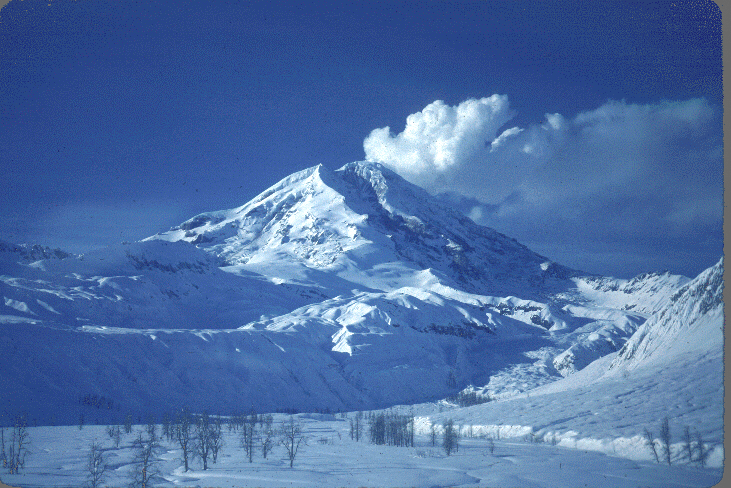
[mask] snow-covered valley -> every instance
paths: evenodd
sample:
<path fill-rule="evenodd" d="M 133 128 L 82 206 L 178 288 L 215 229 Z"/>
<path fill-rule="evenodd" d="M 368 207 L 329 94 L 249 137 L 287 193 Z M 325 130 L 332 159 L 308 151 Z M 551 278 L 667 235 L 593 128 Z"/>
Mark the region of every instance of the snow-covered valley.
<path fill-rule="evenodd" d="M 716 467 L 700 467 L 682 462 L 667 466 L 648 459 L 636 460 L 573 446 L 553 445 L 549 442 L 528 442 L 524 436 L 493 439 L 476 432 L 469 438 L 465 427 L 457 451 L 447 456 L 439 442 L 434 447 L 427 431 L 416 434 L 414 447 L 374 445 L 363 439 L 358 442 L 350 438 L 348 420 L 337 415 L 317 415 L 299 415 L 308 444 L 302 446 L 290 468 L 285 448 L 277 445 L 265 459 L 256 451 L 251 464 L 240 444 L 239 432 L 224 430 L 224 442 L 216 462 L 203 471 L 200 460 L 192 461 L 189 472 L 183 471 L 180 448 L 173 442 L 161 441 L 154 470 L 159 473 L 150 484 L 155 486 L 268 487 L 298 486 L 341 487 L 381 486 L 386 487 L 418 486 L 552 487 L 559 488 L 568 486 L 617 487 L 710 487 L 720 481 L 723 469 Z M 86 426 L 81 430 L 73 426 L 41 427 L 29 429 L 34 449 L 20 475 L 0 475 L 0 480 L 14 487 L 67 488 L 83 486 L 89 477 L 88 460 L 91 443 L 99 442 L 107 467 L 102 486 L 127 486 L 134 477 L 135 469 L 133 439 L 146 429 L 146 425 L 134 425 L 131 434 L 123 434 L 118 448 L 102 426 Z M 285 415 L 274 415 L 274 425 L 287 420 Z"/>

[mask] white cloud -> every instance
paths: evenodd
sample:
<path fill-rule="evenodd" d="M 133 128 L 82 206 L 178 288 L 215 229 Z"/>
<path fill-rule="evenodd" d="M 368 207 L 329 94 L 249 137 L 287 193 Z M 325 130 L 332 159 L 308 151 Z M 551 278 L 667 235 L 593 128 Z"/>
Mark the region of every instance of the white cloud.
<path fill-rule="evenodd" d="M 512 127 L 498 133 L 513 116 L 506 96 L 495 95 L 479 100 L 468 100 L 453 108 L 439 101 L 408 117 L 404 132 L 393 135 L 388 128 L 376 129 L 363 141 L 367 159 L 382 161 L 409 180 L 434 193 L 454 192 L 488 204 L 482 209 L 472 206 L 466 210 L 472 218 L 536 247 L 557 248 L 569 241 L 589 252 L 599 246 L 620 249 L 624 245 L 632 247 L 635 258 L 643 251 L 692 254 L 693 241 L 715 242 L 707 247 L 711 266 L 720 256 L 723 180 L 721 112 L 702 99 L 641 104 L 612 101 L 568 119 L 560 114 L 546 114 L 544 121 L 524 128 Z"/>
<path fill-rule="evenodd" d="M 560 114 L 556 113 L 554 114 L 546 114 L 545 116 L 547 120 L 548 126 L 546 129 L 550 128 L 555 130 L 559 130 L 565 127 L 566 123 L 564 118 Z"/>
<path fill-rule="evenodd" d="M 455 107 L 447 105 L 442 101 L 438 100 L 428 105 L 420 112 L 409 115 L 403 132 L 393 135 L 388 127 L 373 130 L 363 143 L 367 159 L 381 162 L 392 168 L 407 179 L 431 191 L 451 190 L 456 181 L 461 180 L 464 173 L 479 167 L 485 163 L 494 141 L 496 146 L 520 129 L 509 129 L 496 140 L 497 131 L 515 115 L 509 108 L 507 96 L 495 95 L 486 98 L 466 100 Z"/>
<path fill-rule="evenodd" d="M 490 145 L 490 152 L 493 152 L 510 137 L 518 134 L 524 130 L 518 127 L 514 127 L 504 131 L 503 133 L 492 141 Z"/>

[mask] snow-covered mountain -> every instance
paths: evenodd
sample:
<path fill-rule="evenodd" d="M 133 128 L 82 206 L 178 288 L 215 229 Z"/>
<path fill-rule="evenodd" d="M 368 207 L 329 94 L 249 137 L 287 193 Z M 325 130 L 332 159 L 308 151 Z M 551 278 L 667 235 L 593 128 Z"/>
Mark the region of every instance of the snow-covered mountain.
<path fill-rule="evenodd" d="M 41 260 L 56 259 L 64 259 L 72 256 L 72 255 L 59 249 L 52 249 L 46 246 L 34 245 L 30 246 L 26 245 L 16 245 L 0 240 L 0 260 L 14 262 L 29 263 Z"/>
<path fill-rule="evenodd" d="M 178 226 L 137 243 L 123 244 L 78 256 L 49 252 L 31 254 L 12 244 L 0 247 L 0 292 L 4 296 L 0 313 L 0 391 L 7 392 L 0 407 L 11 412 L 21 407 L 40 419 L 76 422 L 80 411 L 101 416 L 160 411 L 188 404 L 191 408 L 230 413 L 247 409 L 363 409 L 443 398 L 471 385 L 494 398 L 508 398 L 575 374 L 597 359 L 617 352 L 643 324 L 675 299 L 689 279 L 669 274 L 643 275 L 629 281 L 590 275 L 554 263 L 501 233 L 474 223 L 379 164 L 359 161 L 333 172 L 319 165 L 286 178 L 239 208 L 201 214 Z M 110 407 L 106 413 L 80 399 L 104 397 Z"/>
<path fill-rule="evenodd" d="M 142 329 L 159 328 L 192 329 L 197 328 L 230 329 L 259 318 L 263 314 L 279 314 L 301 305 L 325 298 L 318 290 L 292 285 L 277 286 L 259 275 L 243 272 L 234 275 L 221 270 L 215 257 L 186 243 L 156 241 L 118 245 L 73 258 L 40 260 L 21 267 L 19 262 L 12 263 L 15 273 L 0 274 L 0 290 L 5 298 L 5 314 L 15 314 L 15 320 L 69 328 L 85 325 Z"/>
<path fill-rule="evenodd" d="M 724 265 L 723 258 L 717 264 L 702 273 L 671 296 L 665 306 L 656 313 L 638 329 L 619 351 L 610 367 L 614 369 L 634 370 L 648 363 L 665 363 L 676 360 L 678 355 L 691 356 L 697 358 L 709 352 L 722 353 L 724 326 L 723 287 L 724 289 L 723 274 Z"/>
<path fill-rule="evenodd" d="M 379 163 L 350 163 L 334 173 L 321 165 L 297 173 L 283 180 L 243 206 L 230 210 L 200 214 L 167 232 L 151 237 L 155 239 L 191 242 L 221 258 L 230 266 L 243 265 L 246 269 L 262 271 L 277 263 L 300 268 L 299 272 L 307 275 L 309 270 L 324 271 L 361 287 L 392 290 L 403 278 L 426 269 L 436 270 L 465 291 L 507 294 L 537 290 L 556 279 L 565 279 L 575 273 L 531 251 L 516 241 L 493 230 L 476 224 L 465 216 L 439 204 L 422 189 L 410 184 Z M 281 270 L 286 276 L 297 272 L 293 270 Z"/>

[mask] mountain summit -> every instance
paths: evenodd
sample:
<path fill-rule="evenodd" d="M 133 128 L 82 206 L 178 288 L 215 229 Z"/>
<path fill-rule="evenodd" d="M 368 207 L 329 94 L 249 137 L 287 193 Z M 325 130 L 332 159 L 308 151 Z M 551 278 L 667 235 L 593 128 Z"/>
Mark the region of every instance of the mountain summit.
<path fill-rule="evenodd" d="M 355 161 L 333 172 L 321 165 L 298 172 L 284 179 L 244 205 L 234 209 L 201 214 L 164 233 L 149 238 L 173 241 L 187 241 L 220 257 L 228 266 L 240 266 L 257 271 L 274 263 L 288 263 L 291 269 L 322 270 L 359 285 L 383 289 L 389 286 L 374 282 L 373 276 L 390 269 L 403 276 L 406 267 L 413 271 L 434 270 L 468 292 L 514 293 L 546 284 L 546 280 L 565 279 L 577 273 L 533 252 L 516 241 L 494 230 L 477 224 L 455 210 L 444 206 L 422 189 L 408 182 L 382 164 Z"/>

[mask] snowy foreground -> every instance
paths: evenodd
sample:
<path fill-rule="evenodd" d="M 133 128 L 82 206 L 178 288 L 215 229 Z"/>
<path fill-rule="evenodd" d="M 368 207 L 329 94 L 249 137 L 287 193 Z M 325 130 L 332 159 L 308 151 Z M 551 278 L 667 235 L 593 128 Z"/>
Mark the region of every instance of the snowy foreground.
<path fill-rule="evenodd" d="M 636 461 L 605 454 L 544 442 L 535 444 L 522 436 L 492 440 L 482 437 L 466 437 L 466 427 L 457 452 L 448 457 L 440 446 L 432 447 L 428 432 L 417 433 L 415 447 L 379 446 L 350 439 L 348 420 L 337 415 L 305 415 L 300 415 L 307 441 L 298 454 L 291 469 L 283 446 L 276 446 L 265 461 L 257 451 L 252 463 L 248 462 L 237 433 L 225 430 L 225 443 L 217 462 L 204 472 L 198 460 L 192 462 L 190 471 L 183 473 L 180 448 L 164 440 L 161 445 L 159 470 L 162 476 L 157 486 L 239 487 L 244 486 L 278 487 L 283 486 L 482 486 L 545 487 L 588 486 L 597 487 L 694 487 L 712 486 L 721 480 L 723 469 L 675 463 L 671 466 L 656 464 L 654 460 Z M 2 481 L 12 486 L 27 487 L 80 487 L 86 480 L 89 447 L 93 440 L 101 441 L 109 470 L 103 486 L 128 486 L 134 475 L 132 441 L 145 426 L 134 426 L 132 434 L 124 434 L 118 449 L 101 426 L 85 426 L 82 430 L 71 426 L 30 428 L 32 451 L 20 475 L 2 475 Z M 286 417 L 275 415 L 275 425 Z"/>

